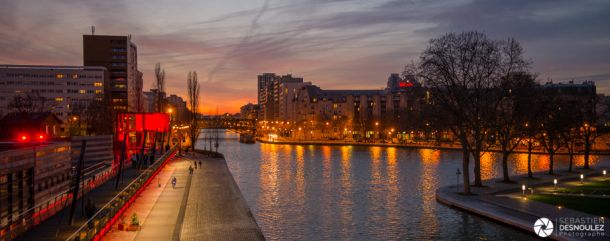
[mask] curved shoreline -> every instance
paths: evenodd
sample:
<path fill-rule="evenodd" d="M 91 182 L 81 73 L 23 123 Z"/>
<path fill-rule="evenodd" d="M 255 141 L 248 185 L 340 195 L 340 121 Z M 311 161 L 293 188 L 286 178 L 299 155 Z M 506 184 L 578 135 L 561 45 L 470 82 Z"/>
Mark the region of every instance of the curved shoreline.
<path fill-rule="evenodd" d="M 533 235 L 533 237 L 537 237 L 533 230 L 533 224 L 539 218 L 546 217 L 552 220 L 563 217 L 596 217 L 593 215 L 566 208 L 559 213 L 555 206 L 535 201 L 525 201 L 512 199 L 503 195 L 514 193 L 520 193 L 520 184 L 527 184 L 528 187 L 534 187 L 553 185 L 552 180 L 556 178 L 561 182 L 578 180 L 578 173 L 568 173 L 563 171 L 557 172 L 557 176 L 549 176 L 538 172 L 536 176 L 540 179 L 530 179 L 525 175 L 520 175 L 511 177 L 516 183 L 503 183 L 498 179 L 484 180 L 485 187 L 471 187 L 472 195 L 463 195 L 456 192 L 456 185 L 451 185 L 442 187 L 436 190 L 435 197 L 438 202 L 444 205 L 486 218 L 496 222 L 506 224 L 512 227 Z M 590 240 L 585 238 L 560 236 L 556 232 L 547 238 L 558 240 Z M 608 164 L 603 166 L 597 166 L 595 170 L 580 170 L 588 176 L 600 176 L 599 172 L 600 168 L 608 167 Z"/>

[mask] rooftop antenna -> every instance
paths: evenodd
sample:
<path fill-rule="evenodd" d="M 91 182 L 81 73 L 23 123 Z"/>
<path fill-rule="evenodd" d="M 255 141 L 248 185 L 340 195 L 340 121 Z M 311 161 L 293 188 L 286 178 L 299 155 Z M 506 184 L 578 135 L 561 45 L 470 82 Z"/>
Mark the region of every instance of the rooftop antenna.
<path fill-rule="evenodd" d="M 95 32 L 95 26 L 91 26 L 91 32 L 93 36 Z"/>

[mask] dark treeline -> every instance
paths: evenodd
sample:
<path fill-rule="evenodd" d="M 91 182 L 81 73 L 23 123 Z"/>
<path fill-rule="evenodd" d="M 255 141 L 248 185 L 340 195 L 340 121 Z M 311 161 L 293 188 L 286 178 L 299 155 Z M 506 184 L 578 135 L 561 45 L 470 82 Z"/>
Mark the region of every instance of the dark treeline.
<path fill-rule="evenodd" d="M 567 91 L 554 85 L 541 85 L 531 70 L 532 62 L 524 57 L 524 51 L 518 41 L 511 38 L 504 40 L 494 40 L 479 32 L 466 32 L 458 34 L 452 33 L 430 40 L 428 47 L 422 52 L 419 61 L 408 66 L 408 71 L 419 79 L 423 80 L 426 94 L 419 116 L 412 119 L 438 130 L 450 130 L 454 137 L 461 143 L 463 155 L 462 168 L 464 175 L 464 194 L 470 194 L 470 157 L 474 166 L 474 186 L 482 186 L 480 166 L 481 156 L 490 148 L 499 149 L 502 155 L 503 182 L 511 182 L 507 163 L 516 146 L 525 145 L 528 150 L 528 175 L 532 178 L 531 165 L 531 154 L 534 144 L 540 145 L 548 154 L 550 158 L 548 173 L 553 174 L 554 156 L 560 148 L 565 149 L 570 157 L 569 171 L 573 169 L 573 158 L 576 146 L 582 146 L 584 158 L 584 168 L 589 168 L 589 163 L 592 144 L 602 131 L 608 107 L 605 98 L 597 96 L 594 84 L 576 91 Z"/>

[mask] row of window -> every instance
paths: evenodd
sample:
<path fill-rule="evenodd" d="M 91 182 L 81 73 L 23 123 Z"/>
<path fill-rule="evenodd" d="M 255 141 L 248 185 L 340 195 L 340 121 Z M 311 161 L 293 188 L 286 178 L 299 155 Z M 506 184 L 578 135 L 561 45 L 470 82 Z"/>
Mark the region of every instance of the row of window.
<path fill-rule="evenodd" d="M 6 77 L 19 78 L 54 78 L 58 79 L 67 78 L 71 78 L 75 79 L 82 78 L 102 78 L 102 76 L 101 75 L 97 75 L 75 74 L 60 74 L 62 73 L 54 74 L 41 74 L 19 73 L 6 73 L 5 75 Z"/>
<path fill-rule="evenodd" d="M 30 85 L 41 86 L 45 85 L 54 86 L 62 86 L 63 84 L 62 82 L 42 81 L 0 81 L 0 85 Z M 71 82 L 69 81 L 65 83 L 68 86 L 103 86 L 102 82 L 87 83 L 79 82 Z"/>
<path fill-rule="evenodd" d="M 126 67 L 127 65 L 127 63 L 121 62 L 116 62 L 112 63 L 112 66 L 117 67 Z"/>
<path fill-rule="evenodd" d="M 112 48 L 111 51 L 114 52 L 127 52 L 127 49 L 125 48 Z"/>
<path fill-rule="evenodd" d="M 103 93 L 103 90 L 93 90 L 75 89 L 70 89 L 66 90 L 66 93 L 70 93 L 89 94 L 99 94 Z M 30 92 L 35 93 L 64 93 L 64 91 L 60 89 L 56 90 L 50 89 L 49 90 L 45 89 L 35 89 Z M 21 91 L 17 91 L 14 93 L 21 93 Z"/>

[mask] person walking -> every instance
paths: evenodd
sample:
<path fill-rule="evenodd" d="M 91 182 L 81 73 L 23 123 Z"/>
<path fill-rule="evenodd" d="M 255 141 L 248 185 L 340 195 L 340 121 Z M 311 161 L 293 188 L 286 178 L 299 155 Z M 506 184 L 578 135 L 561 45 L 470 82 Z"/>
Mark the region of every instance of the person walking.
<path fill-rule="evenodd" d="M 201 168 L 202 164 L 201 160 L 199 160 L 199 161 L 199 165 Z"/>
<path fill-rule="evenodd" d="M 173 177 L 172 180 L 172 186 L 174 190 L 175 188 L 177 180 L 176 177 Z"/>

